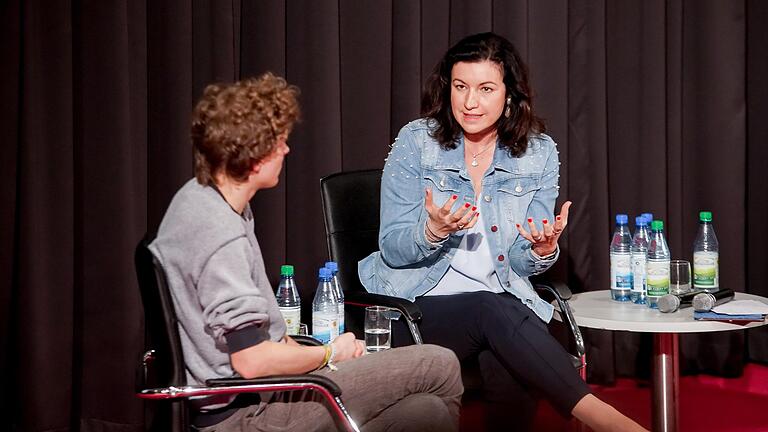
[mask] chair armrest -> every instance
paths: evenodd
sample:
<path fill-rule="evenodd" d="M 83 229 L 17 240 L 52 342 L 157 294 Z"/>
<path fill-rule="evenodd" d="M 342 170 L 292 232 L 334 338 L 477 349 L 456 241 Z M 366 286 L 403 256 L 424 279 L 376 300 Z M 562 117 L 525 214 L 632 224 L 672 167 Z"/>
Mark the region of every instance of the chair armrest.
<path fill-rule="evenodd" d="M 321 346 L 323 345 L 322 341 L 310 336 L 302 335 L 289 335 L 292 339 L 301 345 L 308 346 Z"/>
<path fill-rule="evenodd" d="M 565 283 L 558 281 L 554 281 L 538 282 L 542 279 L 537 279 L 533 284 L 534 288 L 538 291 L 544 291 L 550 293 L 554 298 L 558 305 L 559 310 L 564 323 L 570 328 L 575 344 L 576 351 L 579 358 L 583 359 L 585 354 L 585 346 L 582 334 L 573 316 L 568 300 L 572 297 L 572 293 L 569 288 Z"/>
<path fill-rule="evenodd" d="M 370 293 L 361 291 L 353 291 L 349 292 L 345 292 L 345 304 L 364 306 L 378 305 L 392 308 L 397 310 L 404 315 L 406 319 L 412 322 L 421 320 L 422 315 L 421 310 L 415 303 L 408 300 L 396 297 Z"/>
<path fill-rule="evenodd" d="M 249 379 L 238 377 L 210 379 L 206 381 L 206 385 L 210 387 L 227 387 L 242 386 L 263 385 L 267 386 L 272 385 L 284 385 L 288 386 L 295 385 L 313 384 L 324 388 L 337 398 L 342 394 L 341 388 L 331 379 L 321 375 L 305 374 L 300 375 L 279 375 L 259 378 Z"/>

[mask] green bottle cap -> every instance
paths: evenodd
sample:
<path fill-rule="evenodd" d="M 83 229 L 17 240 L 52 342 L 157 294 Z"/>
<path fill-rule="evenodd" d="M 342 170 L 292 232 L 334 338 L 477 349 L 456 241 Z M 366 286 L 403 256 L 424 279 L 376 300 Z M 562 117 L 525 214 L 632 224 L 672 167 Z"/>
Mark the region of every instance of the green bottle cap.
<path fill-rule="evenodd" d="M 662 220 L 653 220 L 651 224 L 651 229 L 655 231 L 663 231 L 663 229 L 664 225 Z"/>
<path fill-rule="evenodd" d="M 281 276 L 293 276 L 294 274 L 294 266 L 292 265 L 282 265 L 281 268 Z"/>
<path fill-rule="evenodd" d="M 708 211 L 703 211 L 699 213 L 699 215 L 700 221 L 705 222 L 711 222 L 712 220 L 712 213 Z"/>

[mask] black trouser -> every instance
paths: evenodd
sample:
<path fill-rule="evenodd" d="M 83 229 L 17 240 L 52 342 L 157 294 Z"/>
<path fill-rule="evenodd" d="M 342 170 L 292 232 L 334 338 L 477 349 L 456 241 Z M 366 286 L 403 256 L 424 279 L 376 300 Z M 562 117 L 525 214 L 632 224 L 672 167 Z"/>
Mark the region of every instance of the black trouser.
<path fill-rule="evenodd" d="M 484 398 L 488 404 L 488 420 L 491 425 L 500 424 L 514 425 L 516 430 L 529 426 L 534 414 L 538 395 L 546 398 L 564 417 L 568 417 L 576 403 L 591 391 L 575 369 L 562 345 L 549 334 L 546 324 L 517 298 L 507 293 L 474 292 L 447 296 L 426 296 L 415 299 L 424 314 L 419 326 L 424 342 L 444 346 L 454 351 L 463 365 L 476 356 L 482 377 Z M 406 326 L 399 322 L 394 327 L 393 344 L 406 345 L 413 343 Z"/>

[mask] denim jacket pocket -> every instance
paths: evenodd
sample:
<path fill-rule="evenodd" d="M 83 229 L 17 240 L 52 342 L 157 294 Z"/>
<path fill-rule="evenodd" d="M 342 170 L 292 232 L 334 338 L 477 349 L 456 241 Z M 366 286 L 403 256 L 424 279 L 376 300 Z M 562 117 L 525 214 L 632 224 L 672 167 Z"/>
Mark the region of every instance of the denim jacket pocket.
<path fill-rule="evenodd" d="M 444 172 L 438 171 L 425 170 L 423 177 L 424 181 L 424 188 L 432 188 L 433 198 L 433 204 L 437 206 L 442 206 L 454 195 L 459 195 L 461 190 L 461 181 L 455 177 L 451 176 Z"/>
<path fill-rule="evenodd" d="M 499 196 L 501 203 L 501 208 L 504 213 L 503 217 L 513 225 L 517 223 L 523 224 L 526 220 L 527 210 L 536 192 L 542 188 L 539 182 L 539 176 L 529 175 L 512 178 L 498 186 Z"/>

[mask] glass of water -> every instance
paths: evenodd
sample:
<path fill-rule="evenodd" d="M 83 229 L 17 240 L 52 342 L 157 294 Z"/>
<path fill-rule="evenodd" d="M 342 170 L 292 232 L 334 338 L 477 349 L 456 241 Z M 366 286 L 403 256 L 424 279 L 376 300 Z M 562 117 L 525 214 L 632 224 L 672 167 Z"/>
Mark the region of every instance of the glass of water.
<path fill-rule="evenodd" d="M 390 348 L 391 322 L 391 315 L 392 309 L 381 306 L 368 306 L 365 310 L 365 319 L 364 324 L 366 351 L 370 353 L 385 350 Z"/>
<path fill-rule="evenodd" d="M 670 294 L 674 294 L 677 295 L 686 293 L 691 290 L 691 270 L 690 263 L 685 260 L 672 260 L 670 263 Z"/>

